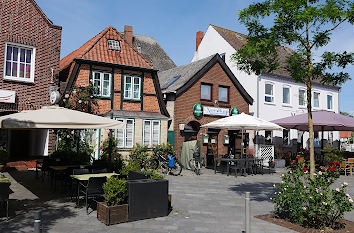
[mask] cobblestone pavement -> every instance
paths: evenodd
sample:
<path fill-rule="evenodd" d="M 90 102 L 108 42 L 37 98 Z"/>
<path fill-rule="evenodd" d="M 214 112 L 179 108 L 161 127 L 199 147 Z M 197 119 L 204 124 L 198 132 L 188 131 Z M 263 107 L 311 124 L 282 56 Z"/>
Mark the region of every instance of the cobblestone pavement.
<path fill-rule="evenodd" d="M 8 175 L 13 181 L 11 187 L 13 191 L 10 202 L 11 216 L 10 221 L 0 217 L 0 233 L 15 232 L 33 232 L 33 210 L 42 209 L 44 232 L 68 232 L 72 233 L 83 232 L 117 232 L 121 233 L 130 232 L 184 232 L 188 233 L 195 232 L 232 232 L 241 233 L 244 228 L 244 193 L 247 191 L 251 192 L 251 216 L 272 212 L 273 205 L 269 200 L 273 192 L 273 184 L 280 182 L 280 175 L 282 171 L 277 169 L 277 173 L 242 177 L 227 176 L 223 174 L 214 174 L 212 170 L 203 169 L 200 177 L 189 171 L 183 171 L 182 176 L 167 176 L 169 182 L 169 191 L 172 196 L 173 211 L 168 215 L 170 216 L 133 222 L 110 226 L 106 226 L 96 219 L 96 210 L 87 215 L 84 207 L 76 208 L 74 203 L 68 198 L 63 198 L 60 192 L 53 193 L 48 187 L 48 182 L 43 183 L 39 180 L 35 179 L 33 171 L 21 172 L 14 172 Z M 288 229 L 251 217 L 251 233 L 262 232 L 270 233 L 287 232 L 294 232 Z M 354 197 L 354 176 L 340 177 L 339 182 L 345 181 L 350 183 L 349 192 Z M 354 221 L 354 211 L 345 215 L 346 219 Z"/>

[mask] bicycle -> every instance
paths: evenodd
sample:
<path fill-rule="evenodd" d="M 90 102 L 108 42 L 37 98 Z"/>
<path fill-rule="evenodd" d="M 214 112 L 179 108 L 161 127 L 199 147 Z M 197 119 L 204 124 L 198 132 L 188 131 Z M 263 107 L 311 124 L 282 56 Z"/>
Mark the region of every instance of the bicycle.
<path fill-rule="evenodd" d="M 176 176 L 181 174 L 182 170 L 182 166 L 174 154 L 173 154 L 166 156 L 163 155 L 154 149 L 155 160 L 154 158 L 153 163 L 152 168 L 153 166 L 156 170 L 159 166 L 166 171 L 167 171 L 167 174 L 170 174 Z"/>
<path fill-rule="evenodd" d="M 193 152 L 193 157 L 194 158 L 190 159 L 189 164 L 192 169 L 193 169 L 196 174 L 196 175 L 200 175 L 200 170 L 201 166 L 200 159 L 201 161 L 201 156 L 199 151 L 195 151 L 192 149 L 191 149 Z"/>

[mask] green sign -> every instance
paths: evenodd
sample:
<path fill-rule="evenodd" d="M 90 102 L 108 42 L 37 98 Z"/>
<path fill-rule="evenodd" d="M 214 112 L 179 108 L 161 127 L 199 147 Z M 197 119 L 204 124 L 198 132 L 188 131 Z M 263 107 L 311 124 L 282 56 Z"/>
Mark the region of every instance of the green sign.
<path fill-rule="evenodd" d="M 239 110 L 235 107 L 231 109 L 231 116 L 234 115 L 235 115 L 239 114 Z"/>
<path fill-rule="evenodd" d="M 193 112 L 195 116 L 201 116 L 203 113 L 203 108 L 201 104 L 195 104 L 193 108 Z"/>

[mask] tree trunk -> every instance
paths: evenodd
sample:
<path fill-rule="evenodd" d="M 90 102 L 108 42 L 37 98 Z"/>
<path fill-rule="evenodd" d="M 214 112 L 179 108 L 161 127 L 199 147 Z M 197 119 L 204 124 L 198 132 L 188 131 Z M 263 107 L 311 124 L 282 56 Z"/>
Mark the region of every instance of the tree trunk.
<path fill-rule="evenodd" d="M 312 117 L 312 94 L 311 89 L 312 91 L 313 69 L 312 58 L 310 42 L 309 35 L 309 26 L 307 22 L 306 25 L 306 43 L 307 47 L 306 49 L 307 55 L 308 75 L 306 82 L 307 90 L 307 101 L 308 121 L 309 136 L 310 164 L 310 175 L 312 179 L 315 171 L 315 167 L 314 146 L 314 133 Z"/>

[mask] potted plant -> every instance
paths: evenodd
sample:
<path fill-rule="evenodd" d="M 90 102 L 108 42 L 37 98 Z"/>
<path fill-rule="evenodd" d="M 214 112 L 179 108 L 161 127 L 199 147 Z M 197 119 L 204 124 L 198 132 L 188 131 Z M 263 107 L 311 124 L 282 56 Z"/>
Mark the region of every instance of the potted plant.
<path fill-rule="evenodd" d="M 128 203 L 127 205 L 128 198 L 127 185 L 126 180 L 121 180 L 115 177 L 110 177 L 107 181 L 103 186 L 105 202 L 97 202 L 97 218 L 102 222 L 107 225 L 111 225 L 126 222 L 128 221 Z"/>
<path fill-rule="evenodd" d="M 2 147 L 0 147 L 0 172 L 3 172 L 4 171 L 6 166 L 6 162 L 8 161 L 8 154 L 6 150 Z"/>

